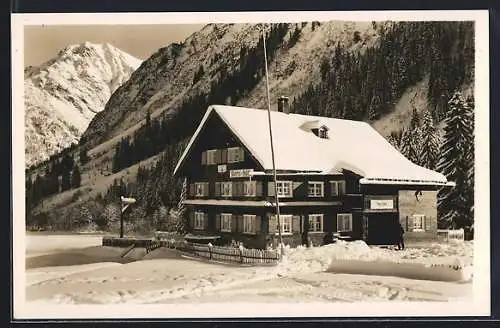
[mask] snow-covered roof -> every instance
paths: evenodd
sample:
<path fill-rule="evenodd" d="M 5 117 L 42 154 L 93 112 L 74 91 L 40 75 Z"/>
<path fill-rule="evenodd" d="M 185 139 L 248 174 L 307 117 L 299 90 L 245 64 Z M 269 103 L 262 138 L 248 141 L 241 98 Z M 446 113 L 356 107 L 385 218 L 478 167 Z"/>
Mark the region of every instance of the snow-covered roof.
<path fill-rule="evenodd" d="M 347 169 L 363 177 L 366 183 L 382 183 L 390 180 L 405 183 L 417 181 L 421 184 L 441 185 L 447 183 L 446 177 L 439 173 L 414 164 L 406 158 L 383 137 L 367 123 L 357 121 L 296 114 L 288 114 L 272 110 L 271 117 L 276 169 L 281 170 L 306 171 L 313 171 L 333 174 Z M 176 166 L 174 174 L 179 168 L 208 118 L 213 113 L 217 113 L 232 131 L 259 162 L 265 170 L 272 169 L 272 163 L 267 110 L 230 106 L 212 105 L 208 109 Z M 325 126 L 329 131 L 328 139 L 324 139 L 317 136 L 312 132 L 304 129 L 310 121 L 312 126 Z"/>

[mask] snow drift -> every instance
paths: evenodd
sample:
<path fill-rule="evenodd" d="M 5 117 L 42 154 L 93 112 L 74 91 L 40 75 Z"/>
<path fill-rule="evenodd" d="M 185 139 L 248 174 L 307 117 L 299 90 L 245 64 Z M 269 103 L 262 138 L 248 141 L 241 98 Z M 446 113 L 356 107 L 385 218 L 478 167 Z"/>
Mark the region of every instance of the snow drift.
<path fill-rule="evenodd" d="M 472 277 L 472 248 L 470 242 L 454 242 L 449 244 L 435 243 L 427 247 L 406 249 L 402 251 L 373 247 L 369 247 L 364 241 L 345 242 L 339 241 L 334 244 L 312 248 L 299 247 L 295 249 L 289 249 L 280 266 L 287 273 L 308 271 L 312 272 L 325 271 L 335 273 L 341 273 L 388 276 L 425 280 L 446 281 L 469 281 Z"/>

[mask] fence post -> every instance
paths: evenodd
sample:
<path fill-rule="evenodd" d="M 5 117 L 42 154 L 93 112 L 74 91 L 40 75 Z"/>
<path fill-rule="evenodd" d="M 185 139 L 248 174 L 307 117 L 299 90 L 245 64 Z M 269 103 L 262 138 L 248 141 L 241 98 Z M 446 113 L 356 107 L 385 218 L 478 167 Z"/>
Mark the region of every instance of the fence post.
<path fill-rule="evenodd" d="M 212 260 L 212 246 L 214 246 L 210 243 L 208 243 L 209 255 L 209 260 Z"/>
<path fill-rule="evenodd" d="M 243 247 L 240 243 L 239 249 L 240 257 L 240 263 L 243 263 L 244 258 L 243 255 Z"/>

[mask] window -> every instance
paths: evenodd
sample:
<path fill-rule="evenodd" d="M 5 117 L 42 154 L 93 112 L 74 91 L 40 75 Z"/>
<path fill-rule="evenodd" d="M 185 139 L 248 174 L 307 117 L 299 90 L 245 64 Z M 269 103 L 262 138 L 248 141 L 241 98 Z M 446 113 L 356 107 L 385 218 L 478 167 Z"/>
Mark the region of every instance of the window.
<path fill-rule="evenodd" d="M 292 182 L 290 181 L 277 181 L 277 187 L 278 197 L 292 197 Z"/>
<path fill-rule="evenodd" d="M 207 165 L 214 164 L 216 164 L 216 154 L 217 150 L 207 150 Z"/>
<path fill-rule="evenodd" d="M 280 215 L 280 219 L 281 231 L 282 234 L 291 234 L 292 232 L 292 215 Z M 279 228 L 279 227 L 276 216 L 273 216 L 273 218 L 276 218 L 277 227 L 276 231 L 277 230 L 276 234 L 278 234 Z"/>
<path fill-rule="evenodd" d="M 249 215 L 245 214 L 244 216 L 243 214 L 243 233 L 255 233 L 255 215 Z"/>
<path fill-rule="evenodd" d="M 231 197 L 232 195 L 232 182 L 221 182 L 221 195 L 225 197 Z"/>
<path fill-rule="evenodd" d="M 323 192 L 324 186 L 323 182 L 309 182 L 308 187 L 308 196 L 313 197 L 323 197 L 324 193 Z"/>
<path fill-rule="evenodd" d="M 331 181 L 331 193 L 332 197 L 342 196 L 345 195 L 346 191 L 345 185 L 345 181 L 341 180 L 339 181 Z"/>
<path fill-rule="evenodd" d="M 348 232 L 352 231 L 352 214 L 348 213 L 346 214 L 337 214 L 337 231 L 340 232 Z"/>
<path fill-rule="evenodd" d="M 243 148 L 239 147 L 233 147 L 227 149 L 227 162 L 230 163 L 235 163 L 240 162 L 244 160 L 244 157 Z"/>
<path fill-rule="evenodd" d="M 194 224 L 193 228 L 197 230 L 203 230 L 204 228 L 205 213 L 201 212 L 195 212 L 194 220 Z"/>
<path fill-rule="evenodd" d="M 424 228 L 425 216 L 420 214 L 416 214 L 418 215 L 413 215 L 413 231 L 422 231 L 426 230 Z"/>
<path fill-rule="evenodd" d="M 232 226 L 231 228 L 232 218 L 232 214 L 228 213 L 222 213 L 221 216 L 221 231 L 226 232 L 231 232 Z"/>
<path fill-rule="evenodd" d="M 310 214 L 309 217 L 309 232 L 323 232 L 323 214 Z"/>
<path fill-rule="evenodd" d="M 244 181 L 243 190 L 243 195 L 248 197 L 255 196 L 256 196 L 256 181 Z"/>
<path fill-rule="evenodd" d="M 207 196 L 208 194 L 208 183 L 201 182 L 197 182 L 196 184 L 195 182 L 195 196 L 199 197 L 202 196 Z"/>

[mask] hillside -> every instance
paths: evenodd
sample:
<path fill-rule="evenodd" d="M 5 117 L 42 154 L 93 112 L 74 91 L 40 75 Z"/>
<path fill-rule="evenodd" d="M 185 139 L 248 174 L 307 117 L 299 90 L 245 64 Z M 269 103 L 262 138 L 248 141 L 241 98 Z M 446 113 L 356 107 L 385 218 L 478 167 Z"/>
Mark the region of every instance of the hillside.
<path fill-rule="evenodd" d="M 102 111 L 111 94 L 130 77 L 131 73 L 140 65 L 141 61 L 118 49 L 109 44 L 98 45 L 87 42 L 81 44 L 69 46 L 59 52 L 57 56 L 38 67 L 26 67 L 25 72 L 25 154 L 27 167 L 47 159 L 71 144 L 77 142 L 96 113 Z"/>
<path fill-rule="evenodd" d="M 206 94 L 219 82 L 236 71 L 242 64 L 240 60 L 242 48 L 249 49 L 256 46 L 262 35 L 260 26 L 247 24 L 210 24 L 188 38 L 181 44 L 173 44 L 161 49 L 149 58 L 126 83 L 113 94 L 103 111 L 92 120 L 84 134 L 84 140 L 94 146 L 126 131 L 144 120 L 149 110 L 153 117 L 176 110 L 186 99 L 202 93 Z M 285 94 L 292 96 L 299 94 L 304 86 L 309 84 L 319 77 L 319 68 L 317 64 L 323 57 L 332 54 L 334 44 L 338 42 L 344 47 L 357 51 L 359 46 L 353 40 L 353 32 L 358 31 L 366 38 L 365 47 L 369 46 L 376 39 L 370 23 L 366 22 L 326 22 L 313 28 L 313 23 L 301 24 L 284 24 L 285 34 L 278 42 L 280 46 L 275 55 L 269 62 L 269 69 L 271 84 L 271 94 Z M 245 96 L 235 104 L 256 106 L 261 108 L 265 105 L 262 79 L 256 87 L 246 91 Z M 292 45 L 289 38 L 296 28 L 300 30 L 300 38 Z M 195 84 L 193 79 L 201 67 L 203 72 Z M 253 65 L 263 68 L 263 60 Z"/>

